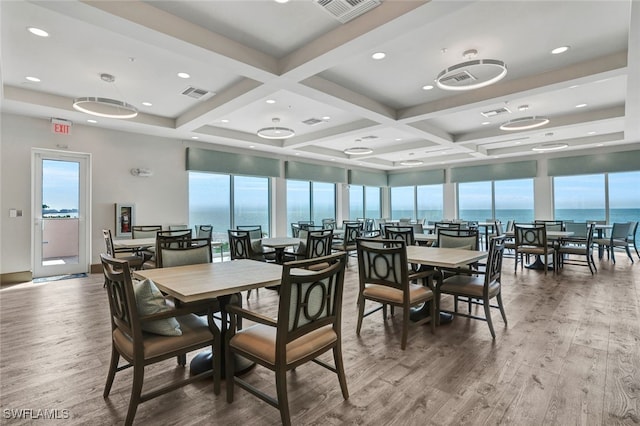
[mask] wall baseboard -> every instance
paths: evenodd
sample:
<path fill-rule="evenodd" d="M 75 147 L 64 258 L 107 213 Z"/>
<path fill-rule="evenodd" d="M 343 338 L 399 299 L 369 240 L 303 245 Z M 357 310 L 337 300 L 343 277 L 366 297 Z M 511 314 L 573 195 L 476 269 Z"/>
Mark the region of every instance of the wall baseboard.
<path fill-rule="evenodd" d="M 91 264 L 90 267 L 90 273 L 93 274 L 98 274 L 103 272 L 102 265 L 103 264 Z"/>
<path fill-rule="evenodd" d="M 22 271 L 18 272 L 0 274 L 0 286 L 10 285 L 32 281 L 33 275 L 31 271 Z"/>

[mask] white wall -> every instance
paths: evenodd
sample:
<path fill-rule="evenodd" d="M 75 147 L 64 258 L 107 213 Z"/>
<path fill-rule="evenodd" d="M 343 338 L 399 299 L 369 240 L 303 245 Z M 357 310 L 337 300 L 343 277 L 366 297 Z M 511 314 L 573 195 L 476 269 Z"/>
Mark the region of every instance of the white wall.
<path fill-rule="evenodd" d="M 4 274 L 31 270 L 31 148 L 58 149 L 57 145 L 68 145 L 67 151 L 92 153 L 92 226 L 91 263 L 99 263 L 99 254 L 105 250 L 101 232 L 102 228 L 115 229 L 115 203 L 136 203 L 136 223 L 141 224 L 169 224 L 188 223 L 188 198 L 187 187 L 188 177 L 185 168 L 185 149 L 182 141 L 109 130 L 74 124 L 71 135 L 65 136 L 51 133 L 49 119 L 39 119 L 3 114 L 1 134 L 1 193 L 0 230 L 1 234 L 0 273 Z M 130 168 L 147 168 L 153 170 L 153 176 L 144 178 L 131 176 Z M 23 217 L 9 218 L 9 208 L 22 209 Z"/>

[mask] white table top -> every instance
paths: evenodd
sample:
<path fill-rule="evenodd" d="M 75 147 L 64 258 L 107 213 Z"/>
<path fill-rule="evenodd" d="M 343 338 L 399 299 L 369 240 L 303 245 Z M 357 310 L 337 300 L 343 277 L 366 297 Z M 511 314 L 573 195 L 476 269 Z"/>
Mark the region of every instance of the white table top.
<path fill-rule="evenodd" d="M 448 248 L 439 248 L 419 246 L 407 246 L 407 255 L 409 263 L 413 263 L 438 267 L 452 268 L 463 267 L 487 257 L 488 252 L 484 251 L 480 251 Z"/>
<path fill-rule="evenodd" d="M 273 285 L 277 285 L 281 283 L 282 266 L 274 263 L 268 263 L 244 259 L 227 262 L 199 264 L 165 268 L 133 271 L 134 276 L 140 279 L 151 279 L 159 289 L 183 302 L 191 302 L 209 299 L 232 294 L 242 291 Z"/>
<path fill-rule="evenodd" d="M 546 232 L 548 240 L 549 239 L 555 239 L 569 237 L 574 235 L 574 232 L 570 231 L 557 231 L 547 230 Z M 508 237 L 514 237 L 515 233 L 512 231 L 504 233 Z"/>
<path fill-rule="evenodd" d="M 301 240 L 299 238 L 287 237 L 275 237 L 271 238 L 262 238 L 262 246 L 266 247 L 275 248 L 284 248 L 290 246 L 294 246 L 299 244 Z"/>
<path fill-rule="evenodd" d="M 150 237 L 149 238 L 127 239 L 114 239 L 113 242 L 114 248 L 118 249 L 123 248 L 137 248 L 154 247 L 156 238 Z M 211 246 L 218 247 L 222 245 L 222 242 L 216 241 L 211 241 Z"/>
<path fill-rule="evenodd" d="M 414 234 L 414 239 L 419 242 L 433 242 L 437 240 L 437 235 L 435 234 Z"/>

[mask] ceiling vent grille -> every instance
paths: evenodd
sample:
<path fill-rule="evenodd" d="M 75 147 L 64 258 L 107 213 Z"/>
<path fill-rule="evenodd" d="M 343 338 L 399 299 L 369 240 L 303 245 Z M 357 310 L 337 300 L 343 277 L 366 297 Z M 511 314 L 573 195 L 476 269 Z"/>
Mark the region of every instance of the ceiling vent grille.
<path fill-rule="evenodd" d="M 446 85 L 451 85 L 457 83 L 468 81 L 474 81 L 478 79 L 466 70 L 462 71 L 440 79 L 441 82 Z"/>
<path fill-rule="evenodd" d="M 195 99 L 200 99 L 209 94 L 210 92 L 204 89 L 200 89 L 195 87 L 189 86 L 181 92 L 181 94 Z"/>
<path fill-rule="evenodd" d="M 365 13 L 381 4 L 382 0 L 316 0 L 315 3 L 342 23 L 345 23 Z"/>
<path fill-rule="evenodd" d="M 488 118 L 492 117 L 506 113 L 511 113 L 511 109 L 510 111 L 507 107 L 501 107 L 496 109 L 483 112 L 481 112 L 481 115 Z"/>
<path fill-rule="evenodd" d="M 369 140 L 376 139 L 379 137 L 374 135 L 368 135 L 370 136 L 366 136 L 359 138 L 362 140 Z"/>
<path fill-rule="evenodd" d="M 316 118 L 310 118 L 301 122 L 305 124 L 307 125 L 312 126 L 313 126 L 323 122 L 323 120 Z"/>

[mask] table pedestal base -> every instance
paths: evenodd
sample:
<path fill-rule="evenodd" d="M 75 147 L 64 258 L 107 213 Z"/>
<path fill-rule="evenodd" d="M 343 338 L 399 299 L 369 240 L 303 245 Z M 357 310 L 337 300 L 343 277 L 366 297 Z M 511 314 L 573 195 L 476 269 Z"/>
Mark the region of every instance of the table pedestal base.
<path fill-rule="evenodd" d="M 210 351 L 204 351 L 195 356 L 190 363 L 190 374 L 195 375 L 211 369 L 214 354 Z M 234 374 L 237 376 L 243 375 L 254 367 L 255 367 L 255 363 L 241 356 L 234 354 Z M 223 357 L 222 366 L 221 377 L 225 379 L 225 361 Z"/>
<path fill-rule="evenodd" d="M 542 261 L 540 257 L 541 256 L 536 256 L 536 260 L 531 264 L 530 265 L 526 265 L 525 268 L 529 269 L 538 270 L 543 270 L 545 269 L 545 265 Z M 547 270 L 551 271 L 554 270 L 554 265 L 552 261 L 551 263 L 547 264 Z"/>
<path fill-rule="evenodd" d="M 433 302 L 427 302 L 420 307 L 412 308 L 410 311 L 410 321 L 417 322 L 427 317 L 430 317 L 430 304 Z M 440 312 L 440 316 L 439 320 L 441 325 L 443 324 L 447 324 L 453 321 L 453 315 L 445 312 Z"/>

